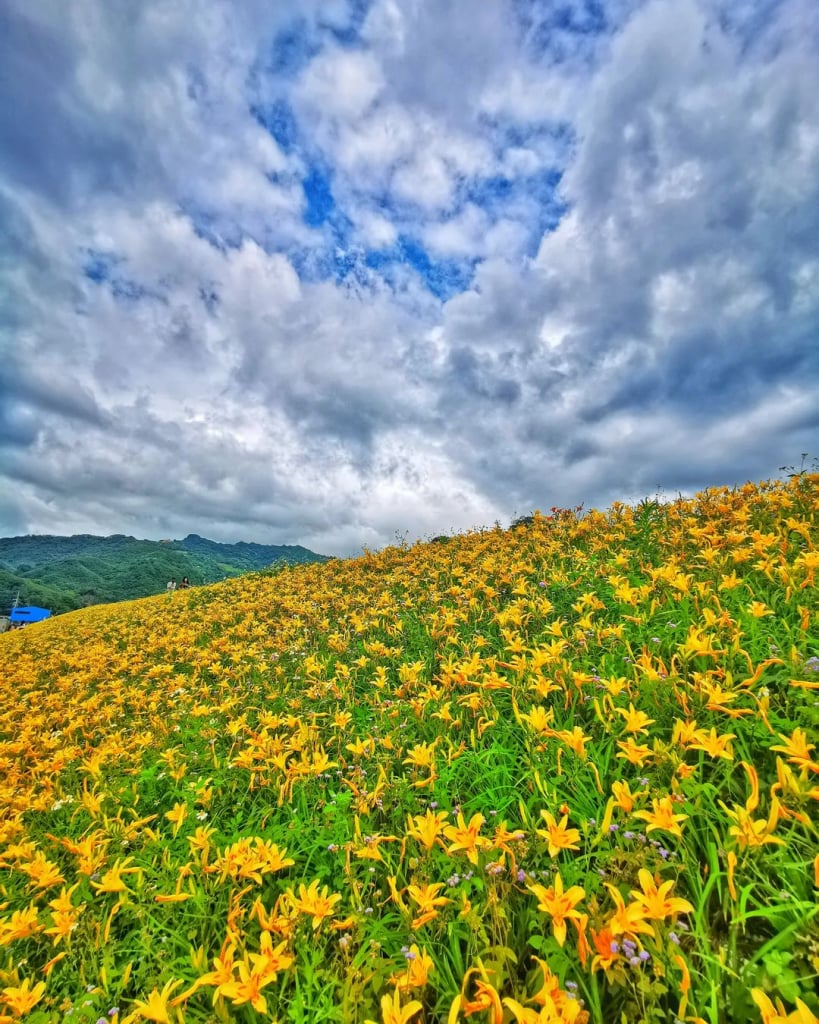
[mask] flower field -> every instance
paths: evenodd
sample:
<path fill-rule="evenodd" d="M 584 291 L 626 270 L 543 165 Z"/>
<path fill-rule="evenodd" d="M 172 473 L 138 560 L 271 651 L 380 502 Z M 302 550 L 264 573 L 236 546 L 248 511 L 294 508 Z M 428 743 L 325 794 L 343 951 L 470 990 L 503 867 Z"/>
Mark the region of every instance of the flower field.
<path fill-rule="evenodd" d="M 494 529 L 112 606 L 88 608 L 0 638 L 0 1023 L 182 1021 L 537 1022 L 816 1021 L 819 959 L 816 725 L 819 699 L 819 613 L 817 603 L 819 476 L 802 474 L 787 480 L 705 492 L 692 499 L 591 512 L 554 510 L 508 530 Z"/>

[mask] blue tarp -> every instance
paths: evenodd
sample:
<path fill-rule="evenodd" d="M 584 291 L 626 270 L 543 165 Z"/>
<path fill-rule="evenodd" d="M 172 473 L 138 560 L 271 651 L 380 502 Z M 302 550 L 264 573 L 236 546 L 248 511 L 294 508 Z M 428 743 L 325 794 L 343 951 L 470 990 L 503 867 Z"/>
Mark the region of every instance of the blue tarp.
<path fill-rule="evenodd" d="M 11 623 L 28 623 L 41 621 L 51 616 L 50 610 L 34 606 L 19 606 L 12 609 L 9 617 Z"/>

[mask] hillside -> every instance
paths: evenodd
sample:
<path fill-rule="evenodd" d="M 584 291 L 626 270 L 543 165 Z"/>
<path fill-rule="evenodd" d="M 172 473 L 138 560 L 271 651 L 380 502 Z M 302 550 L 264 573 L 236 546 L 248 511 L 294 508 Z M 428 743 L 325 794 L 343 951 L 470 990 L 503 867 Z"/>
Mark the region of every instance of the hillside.
<path fill-rule="evenodd" d="M 274 1020 L 429 1024 L 704 1020 L 712 1024 L 815 1021 L 819 939 L 816 759 L 819 622 L 814 576 L 819 566 L 819 475 L 710 491 L 692 499 L 587 512 L 555 510 L 509 530 L 494 529 L 345 560 L 285 568 L 274 577 L 252 574 L 182 593 L 81 610 L 0 638 L 0 943 L 8 949 L 0 971 L 1 1002 L 31 1022 Z"/>
<path fill-rule="evenodd" d="M 58 613 L 97 603 L 107 603 L 147 596 L 163 590 L 169 578 L 187 576 L 194 585 L 216 581 L 245 572 L 263 569 L 275 563 L 299 564 L 312 561 L 326 561 L 326 557 L 299 546 L 278 546 L 247 543 L 221 544 L 192 534 L 180 541 L 154 542 L 121 535 L 105 537 L 78 535 L 67 537 L 35 535 L 0 539 L 0 597 L 7 605 L 19 591 L 21 603 L 43 604 Z"/>
<path fill-rule="evenodd" d="M 296 545 L 277 546 L 243 542 L 225 544 L 212 541 L 191 533 L 183 541 L 177 542 L 183 549 L 193 554 L 241 568 L 246 571 L 262 569 L 275 562 L 284 561 L 292 565 L 320 561 L 328 561 L 327 556 L 319 555 L 302 546 Z"/>

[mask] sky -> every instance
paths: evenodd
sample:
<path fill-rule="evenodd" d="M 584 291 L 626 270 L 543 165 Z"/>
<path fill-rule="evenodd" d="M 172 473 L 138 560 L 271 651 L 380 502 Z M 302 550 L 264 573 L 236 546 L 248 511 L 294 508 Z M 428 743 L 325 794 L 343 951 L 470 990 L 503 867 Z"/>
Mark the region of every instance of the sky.
<path fill-rule="evenodd" d="M 692 493 L 705 487 L 769 478 L 819 447 L 819 12 L 813 0 L 443 0 L 5 0 L 0 8 L 0 535 L 85 533 L 296 543 L 336 556 L 500 522 L 534 510 Z"/>

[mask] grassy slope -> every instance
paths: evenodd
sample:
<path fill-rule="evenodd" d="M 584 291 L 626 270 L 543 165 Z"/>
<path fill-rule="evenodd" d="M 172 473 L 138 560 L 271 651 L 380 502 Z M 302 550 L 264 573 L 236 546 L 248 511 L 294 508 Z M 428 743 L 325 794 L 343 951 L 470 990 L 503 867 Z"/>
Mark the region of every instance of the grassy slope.
<path fill-rule="evenodd" d="M 817 516 L 819 477 L 708 494 L 696 502 L 535 519 L 534 525 L 264 576 L 250 576 L 191 592 L 80 612 L 0 638 L 0 868 L 5 902 L 0 933 L 12 953 L 0 985 L 38 979 L 55 951 L 63 953 L 30 1020 L 94 1020 L 115 1005 L 135 1011 L 153 988 L 177 980 L 184 1020 L 256 1019 L 237 986 L 276 950 L 279 968 L 258 994 L 279 1021 L 381 1019 L 377 1001 L 398 982 L 400 1000 L 420 999 L 426 1021 L 446 1020 L 454 1001 L 486 1022 L 495 994 L 528 1005 L 541 984 L 533 953 L 551 965 L 557 1020 L 572 1020 L 575 991 L 593 1020 L 669 1020 L 694 1013 L 709 1021 L 759 1020 L 750 989 L 809 1000 L 817 965 L 812 772 L 819 770 L 798 731 L 815 729 Z M 11 914 L 30 908 L 36 927 L 56 929 L 53 886 L 29 842 L 62 874 L 77 926 L 57 948 L 48 933 L 17 934 Z M 645 919 L 642 868 L 695 910 Z M 556 884 L 583 889 L 564 939 L 553 913 Z M 206 975 L 221 949 L 235 978 L 211 1007 L 216 981 Z M 618 932 L 617 897 L 637 914 Z M 118 891 L 111 870 L 125 856 L 127 872 Z M 323 906 L 309 882 L 339 897 Z"/>

